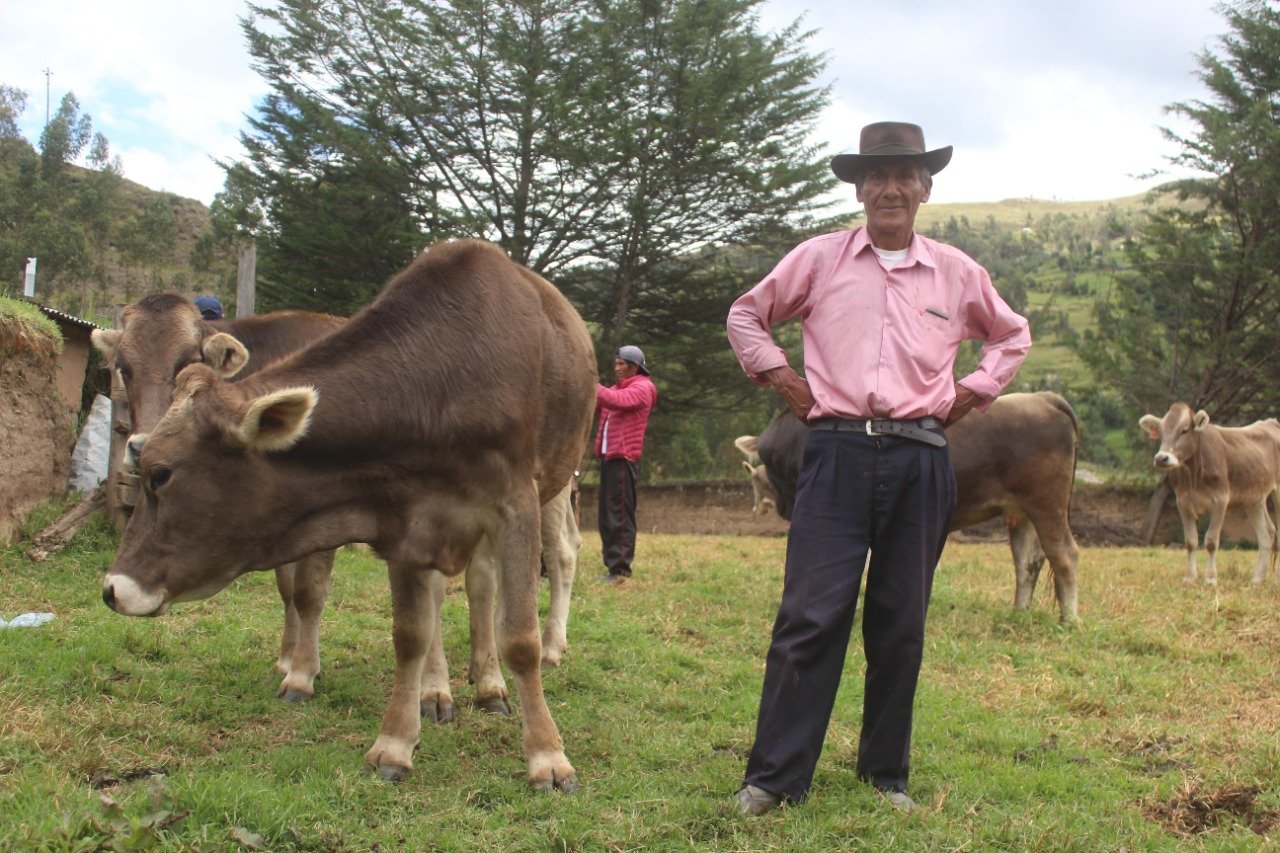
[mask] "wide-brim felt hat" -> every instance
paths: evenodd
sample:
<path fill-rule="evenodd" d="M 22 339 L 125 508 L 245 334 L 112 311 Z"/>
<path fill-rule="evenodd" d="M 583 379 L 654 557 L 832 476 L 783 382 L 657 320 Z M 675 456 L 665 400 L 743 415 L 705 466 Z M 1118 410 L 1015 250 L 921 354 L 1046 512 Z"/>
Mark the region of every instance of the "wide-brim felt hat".
<path fill-rule="evenodd" d="M 832 172 L 842 181 L 856 183 L 862 174 L 873 164 L 895 160 L 910 159 L 920 162 L 928 168 L 930 176 L 939 172 L 951 161 L 953 146 L 947 146 L 930 151 L 926 149 L 922 127 L 915 124 L 903 122 L 886 121 L 866 125 L 860 133 L 859 154 L 840 154 L 831 159 Z"/>

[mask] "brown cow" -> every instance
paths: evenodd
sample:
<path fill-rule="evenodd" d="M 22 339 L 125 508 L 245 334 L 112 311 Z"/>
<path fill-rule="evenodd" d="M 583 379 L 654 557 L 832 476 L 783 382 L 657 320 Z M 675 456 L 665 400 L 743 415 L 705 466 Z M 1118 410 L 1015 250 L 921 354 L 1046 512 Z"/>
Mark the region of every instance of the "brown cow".
<path fill-rule="evenodd" d="M 541 277 L 512 262 L 490 243 L 462 239 L 433 245 L 390 282 L 376 301 L 343 327 L 309 347 L 237 383 L 221 382 L 206 364 L 190 365 L 177 378 L 173 405 L 147 439 L 133 438 L 145 494 L 123 536 L 113 568 L 104 580 L 103 599 L 118 613 L 159 616 L 174 603 L 213 595 L 239 575 L 352 541 L 369 542 L 389 564 L 396 674 L 380 734 L 365 758 L 386 779 L 400 779 L 409 771 L 421 728 L 422 672 L 438 624 L 438 581 L 467 569 L 467 583 L 499 588 L 499 652 L 513 671 L 522 705 L 525 754 L 533 787 L 573 789 L 577 780 L 542 692 L 537 604 L 540 507 L 565 490 L 585 448 L 594 405 L 595 359 L 585 325 L 566 299 Z"/>
<path fill-rule="evenodd" d="M 198 360 L 211 365 L 220 377 L 242 379 L 319 338 L 346 322 L 345 318 L 296 310 L 276 312 L 232 321 L 205 322 L 193 304 L 178 294 L 155 294 L 125 308 L 119 330 L 94 330 L 93 342 L 119 372 L 128 397 L 133 434 L 146 434 L 157 424 L 172 400 L 174 378 L 183 367 Z M 293 702 L 308 699 L 314 694 L 314 681 L 320 671 L 319 620 L 329 591 L 334 551 L 325 551 L 276 569 L 277 585 L 285 606 L 285 623 L 276 668 L 284 677 L 277 694 Z M 570 496 L 565 492 L 547 511 L 543 545 L 551 589 L 551 602 L 543 639 L 543 663 L 558 666 L 567 647 L 567 617 L 581 539 L 576 518 L 568 516 Z M 497 665 L 491 619 L 472 620 L 476 630 L 489 633 L 472 637 L 473 680 L 484 684 L 476 699 L 486 711 L 509 712 L 506 687 Z M 453 705 L 444 648 L 437 634 L 424 678 L 435 701 L 423 706 L 433 722 L 453 719 Z M 220 333 L 231 334 L 244 348 L 232 348 Z M 491 599 L 471 602 L 473 608 L 494 606 Z"/>
<path fill-rule="evenodd" d="M 1015 568 L 1015 608 L 1029 609 L 1038 577 L 1046 556 L 1051 566 L 1061 622 L 1077 620 L 1077 574 L 1079 550 L 1069 526 L 1069 511 L 1079 440 L 1079 420 L 1065 399 L 1049 391 L 1030 394 L 1009 394 L 997 398 L 986 412 L 974 412 L 945 430 L 957 481 L 957 507 L 952 529 L 959 530 L 1002 515 L 1007 526 Z M 808 428 L 784 409 L 759 437 L 756 449 L 766 467 L 776 497 L 778 514 L 790 519 Z"/>
<path fill-rule="evenodd" d="M 1197 580 L 1196 554 L 1199 538 L 1196 520 L 1207 512 L 1210 520 L 1203 542 L 1208 555 L 1205 576 L 1206 584 L 1216 585 L 1216 552 L 1227 508 L 1244 507 L 1255 527 L 1259 549 L 1252 583 L 1262 583 L 1269 566 L 1275 567 L 1277 558 L 1276 528 L 1280 523 L 1280 421 L 1269 419 L 1236 429 L 1211 424 L 1208 413 L 1202 410 L 1194 413 L 1186 403 L 1174 403 L 1162 420 L 1148 413 L 1140 419 L 1140 425 L 1150 438 L 1162 442 L 1152 461 L 1156 468 L 1166 472 L 1175 497 L 1183 527 L 1187 559 L 1186 582 Z M 1278 513 L 1274 521 L 1268 513 L 1266 504 L 1269 495 Z"/>
<path fill-rule="evenodd" d="M 249 376 L 340 326 L 346 319 L 311 312 L 285 311 L 231 321 L 206 322 L 192 303 L 178 294 L 152 294 L 123 309 L 119 330 L 93 330 L 93 343 L 118 373 L 128 397 L 132 434 L 146 434 L 157 424 L 171 404 L 176 375 L 190 363 L 204 362 L 223 378 Z M 293 702 L 311 698 L 319 671 L 319 621 L 329 590 L 334 553 L 331 549 L 276 568 L 277 585 L 286 613 L 276 668 L 284 677 L 277 694 Z M 234 347 L 226 340 L 228 333 L 244 346 Z"/>

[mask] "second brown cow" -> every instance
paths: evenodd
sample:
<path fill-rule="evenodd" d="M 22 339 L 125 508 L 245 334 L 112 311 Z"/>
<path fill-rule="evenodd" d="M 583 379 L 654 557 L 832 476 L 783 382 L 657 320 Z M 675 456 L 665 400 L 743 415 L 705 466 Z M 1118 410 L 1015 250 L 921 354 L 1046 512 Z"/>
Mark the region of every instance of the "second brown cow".
<path fill-rule="evenodd" d="M 1078 420 L 1067 400 L 1052 392 L 1007 394 L 997 398 L 986 412 L 974 412 L 945 430 L 957 482 L 957 506 L 952 530 L 962 529 L 1001 516 L 1007 525 L 1015 570 L 1015 608 L 1030 608 L 1037 579 L 1046 557 L 1051 566 L 1061 622 L 1077 619 L 1077 585 L 1079 549 L 1069 526 L 1069 510 L 1080 438 Z M 759 437 L 756 447 L 774 489 L 778 514 L 790 519 L 808 428 L 785 409 Z"/>
<path fill-rule="evenodd" d="M 574 788 L 577 780 L 542 692 L 537 604 L 540 507 L 565 491 L 585 448 L 594 405 L 595 359 L 585 325 L 566 299 L 547 282 L 481 241 L 451 241 L 430 247 L 348 324 L 310 347 L 238 383 L 223 383 L 206 364 L 189 365 L 176 377 L 174 403 L 148 437 L 133 439 L 145 494 L 125 532 L 117 558 L 103 585 L 103 600 L 117 612 L 138 616 L 162 615 L 173 603 L 212 596 L 239 575 L 352 541 L 370 542 L 389 565 L 396 672 L 381 731 L 365 759 L 387 779 L 407 774 L 421 729 L 422 673 L 438 622 L 435 579 L 464 571 L 499 588 L 498 650 L 514 674 L 520 697 L 529 779 L 536 789 Z"/>

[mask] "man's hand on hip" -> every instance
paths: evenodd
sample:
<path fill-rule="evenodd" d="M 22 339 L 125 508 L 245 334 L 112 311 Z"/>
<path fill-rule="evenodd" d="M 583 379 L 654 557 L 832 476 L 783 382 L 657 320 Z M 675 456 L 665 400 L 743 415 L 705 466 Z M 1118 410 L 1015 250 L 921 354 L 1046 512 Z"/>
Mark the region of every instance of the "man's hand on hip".
<path fill-rule="evenodd" d="M 962 418 L 982 401 L 979 397 L 961 384 L 955 382 L 955 400 L 946 420 L 946 425 L 951 425 Z"/>
<path fill-rule="evenodd" d="M 760 375 L 779 396 L 783 399 L 794 414 L 803 421 L 807 422 L 809 413 L 815 404 L 808 382 L 788 366 L 782 366 L 764 372 Z"/>

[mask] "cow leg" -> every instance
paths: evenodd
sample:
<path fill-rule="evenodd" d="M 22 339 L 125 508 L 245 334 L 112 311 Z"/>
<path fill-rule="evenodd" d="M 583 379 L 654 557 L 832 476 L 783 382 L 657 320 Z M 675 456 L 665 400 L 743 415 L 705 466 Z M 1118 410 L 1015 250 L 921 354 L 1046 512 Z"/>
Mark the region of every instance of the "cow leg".
<path fill-rule="evenodd" d="M 1196 516 L 1191 511 L 1180 504 L 1178 508 L 1181 521 L 1183 526 L 1184 542 L 1187 553 L 1187 569 L 1184 579 L 1184 583 L 1194 583 L 1197 579 L 1196 552 L 1199 542 L 1199 535 L 1196 522 Z"/>
<path fill-rule="evenodd" d="M 1273 579 L 1280 580 L 1280 576 L 1277 572 L 1277 560 L 1280 555 L 1280 488 L 1271 494 L 1272 508 L 1274 515 L 1272 522 L 1269 528 L 1271 532 L 1271 547 L 1269 553 L 1269 565 Z"/>
<path fill-rule="evenodd" d="M 1225 518 L 1227 506 L 1227 500 L 1214 500 L 1210 507 L 1209 524 L 1205 537 L 1205 547 L 1207 555 L 1205 578 L 1206 585 L 1217 585 L 1216 562 L 1216 553 L 1220 540 L 1220 534 Z"/>
<path fill-rule="evenodd" d="M 420 717 L 428 718 L 434 723 L 445 723 L 453 721 L 454 709 L 449 679 L 447 661 L 443 646 L 442 613 L 446 590 L 446 579 L 443 574 L 433 571 L 428 573 L 429 593 L 432 599 L 432 609 L 435 615 L 436 624 L 433 630 L 422 677 L 419 704 Z"/>
<path fill-rule="evenodd" d="M 541 521 L 542 556 L 547 566 L 550 589 L 550 603 L 542 638 L 542 662 L 544 666 L 558 666 L 567 648 L 567 623 L 581 540 L 581 536 L 572 512 L 571 501 L 571 486 L 567 486 L 558 496 L 542 508 Z"/>
<path fill-rule="evenodd" d="M 284 607 L 284 623 L 276 666 L 277 674 L 286 675 L 290 672 L 293 654 L 297 641 L 299 625 L 299 616 L 293 600 L 296 563 L 289 563 L 275 568 L 275 573 L 277 589 Z"/>
<path fill-rule="evenodd" d="M 294 636 L 287 671 L 277 694 L 289 701 L 304 701 L 314 696 L 314 683 L 321 670 L 319 651 L 319 632 L 321 617 L 331 586 L 331 578 L 335 552 L 331 550 L 310 555 L 290 565 L 292 580 L 291 596 L 286 605 L 286 633 L 293 618 Z M 277 570 L 277 585 L 280 586 L 280 570 Z"/>
<path fill-rule="evenodd" d="M 1078 621 L 1078 570 L 1079 548 L 1070 529 L 1065 504 L 1059 511 L 1039 511 L 1028 514 L 1039 538 L 1040 546 L 1052 569 L 1060 622 L 1064 624 Z"/>
<path fill-rule="evenodd" d="M 435 609 L 435 596 L 432 589 L 434 570 L 389 564 L 393 617 L 393 644 L 396 658 L 393 685 L 380 732 L 373 746 L 365 755 L 365 762 L 376 770 L 383 779 L 397 781 L 403 779 L 412 769 L 412 754 L 418 743 L 421 731 L 420 702 L 423 670 L 432 641 L 432 632 L 439 632 L 439 613 Z"/>
<path fill-rule="evenodd" d="M 1035 528 L 1025 516 L 1006 518 L 1010 545 L 1015 568 L 1015 609 L 1024 610 L 1031 607 L 1035 588 L 1045 559 Z"/>
<path fill-rule="evenodd" d="M 1258 546 L 1258 552 L 1255 570 L 1251 582 L 1258 585 L 1264 581 L 1273 550 L 1273 541 L 1275 534 L 1275 526 L 1268 514 L 1265 496 L 1261 503 L 1249 508 L 1248 514 L 1254 525 Z"/>
<path fill-rule="evenodd" d="M 577 788 L 576 772 L 564 754 L 563 743 L 545 700 L 541 679 L 541 646 L 538 627 L 538 569 L 539 511 L 536 490 L 531 482 L 509 497 L 507 518 L 498 543 L 501 591 L 499 599 L 499 641 L 503 659 L 513 672 L 521 704 L 524 753 L 529 763 L 529 781 L 536 790 L 549 791 L 557 788 L 569 792 Z"/>
<path fill-rule="evenodd" d="M 494 624 L 494 605 L 497 589 L 497 560 L 490 542 L 482 541 L 466 571 L 465 583 L 469 607 L 471 650 L 469 679 L 475 686 L 477 707 L 488 713 L 511 714 L 507 687 L 499 666 Z"/>

